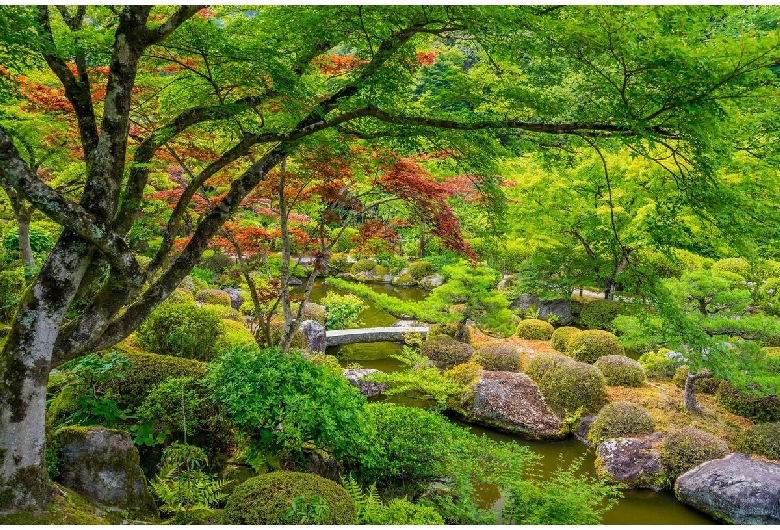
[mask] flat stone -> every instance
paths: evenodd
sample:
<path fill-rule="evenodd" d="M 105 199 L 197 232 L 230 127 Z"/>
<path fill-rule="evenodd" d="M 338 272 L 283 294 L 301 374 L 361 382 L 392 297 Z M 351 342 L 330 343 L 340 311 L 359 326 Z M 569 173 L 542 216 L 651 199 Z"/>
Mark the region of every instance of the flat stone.
<path fill-rule="evenodd" d="M 388 386 L 386 383 L 378 383 L 367 381 L 364 378 L 374 373 L 378 373 L 380 370 L 372 369 L 347 369 L 342 374 L 348 381 L 360 391 L 360 393 L 366 397 L 370 397 L 378 395 L 387 390 Z"/>
<path fill-rule="evenodd" d="M 531 439 L 560 439 L 566 437 L 562 430 L 562 422 L 550 409 L 538 388 L 526 374 L 496 371 L 483 371 L 477 384 L 474 389 L 473 405 L 468 412 L 467 420 L 476 423 L 498 428 L 505 431 L 516 433 Z"/>
<path fill-rule="evenodd" d="M 617 438 L 607 439 L 598 446 L 597 450 L 596 469 L 598 474 L 605 477 L 612 482 L 623 484 L 629 488 L 644 488 L 659 491 L 666 486 L 666 471 L 657 448 L 662 438 L 662 434 L 657 432 L 645 437 L 639 438 Z"/>
<path fill-rule="evenodd" d="M 326 332 L 327 342 L 327 346 L 333 346 L 357 343 L 380 342 L 404 342 L 404 336 L 408 333 L 419 333 L 427 337 L 429 327 L 378 327 L 376 328 L 362 328 L 339 330 L 330 330 Z"/>
<path fill-rule="evenodd" d="M 733 453 L 722 458 L 706 462 L 680 476 L 675 483 L 675 494 L 679 500 L 730 524 L 746 524 L 775 525 L 780 524 L 780 465 L 768 462 L 756 460 L 747 455 L 739 453 Z"/>

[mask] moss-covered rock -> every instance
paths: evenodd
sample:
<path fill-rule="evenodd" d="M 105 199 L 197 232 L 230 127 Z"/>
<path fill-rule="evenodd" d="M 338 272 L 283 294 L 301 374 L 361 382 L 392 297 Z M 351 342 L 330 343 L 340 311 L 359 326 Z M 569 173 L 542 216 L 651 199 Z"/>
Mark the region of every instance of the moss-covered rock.
<path fill-rule="evenodd" d="M 594 364 L 605 376 L 608 385 L 613 386 L 638 387 L 642 386 L 646 378 L 644 370 L 641 364 L 635 360 L 625 356 L 619 355 L 609 355 L 598 358 Z"/>
<path fill-rule="evenodd" d="M 226 524 L 241 524 L 264 525 L 292 524 L 297 522 L 294 515 L 290 513 L 293 500 L 300 504 L 323 504 L 328 508 L 320 524 L 342 525 L 355 523 L 356 513 L 354 503 L 341 485 L 314 474 L 280 471 L 262 475 L 248 480 L 235 489 L 225 505 L 224 519 Z"/>
<path fill-rule="evenodd" d="M 481 365 L 485 370 L 492 371 L 522 372 L 522 355 L 516 346 L 509 344 L 499 344 L 482 347 L 474 354 L 472 361 Z"/>
<path fill-rule="evenodd" d="M 610 438 L 636 437 L 652 433 L 655 429 L 655 422 L 647 409 L 638 405 L 627 402 L 614 402 L 606 405 L 598 412 L 597 418 L 591 425 L 587 436 L 593 444 L 597 445 Z"/>
<path fill-rule="evenodd" d="M 671 483 L 680 475 L 704 462 L 724 457 L 729 451 L 727 444 L 722 440 L 713 435 L 693 427 L 684 427 L 669 432 L 664 438 L 660 447 L 660 454 Z"/>
<path fill-rule="evenodd" d="M 97 427 L 79 427 L 71 426 L 58 430 L 54 436 L 59 449 L 60 471 L 60 479 L 64 485 L 100 504 L 133 512 L 142 516 L 154 518 L 158 516 L 156 506 L 146 486 L 146 480 L 141 470 L 138 451 L 128 433 Z"/>
<path fill-rule="evenodd" d="M 470 360 L 474 352 L 474 348 L 468 344 L 458 341 L 451 337 L 444 335 L 429 338 L 423 345 L 422 354 L 432 360 L 436 366 L 442 369 L 450 368 L 456 365 L 464 363 Z"/>
<path fill-rule="evenodd" d="M 569 340 L 582 331 L 576 327 L 568 326 L 564 326 L 554 330 L 551 337 L 551 347 L 555 350 L 564 353 L 567 351 Z"/>
<path fill-rule="evenodd" d="M 554 330 L 553 326 L 549 323 L 545 321 L 537 319 L 526 319 L 519 322 L 515 334 L 518 338 L 529 340 L 550 340 Z"/>
<path fill-rule="evenodd" d="M 599 477 L 627 488 L 644 488 L 658 491 L 668 487 L 669 485 L 657 446 L 661 438 L 661 433 L 657 432 L 647 436 L 627 438 L 609 438 L 598 445 L 595 464 L 596 472 Z"/>
<path fill-rule="evenodd" d="M 573 336 L 568 344 L 568 355 L 581 362 L 592 363 L 602 356 L 613 355 L 625 355 L 624 348 L 615 335 L 607 331 L 595 330 L 587 330 Z"/>
<path fill-rule="evenodd" d="M 207 289 L 196 292 L 195 300 L 204 304 L 217 305 L 232 307 L 232 304 L 230 296 L 227 292 L 216 289 Z"/>
<path fill-rule="evenodd" d="M 774 395 L 756 395 L 737 389 L 733 385 L 726 381 L 721 381 L 715 394 L 716 402 L 730 412 L 745 417 L 752 419 L 758 422 L 775 422 L 780 421 L 780 396 Z"/>
<path fill-rule="evenodd" d="M 756 454 L 771 459 L 780 461 L 780 422 L 774 422 L 755 425 L 742 433 L 737 442 L 737 451 L 749 454 Z"/>
<path fill-rule="evenodd" d="M 0 514 L 0 526 L 11 525 L 104 525 L 112 524 L 110 520 L 103 517 L 106 511 L 97 507 L 86 498 L 72 490 L 61 485 L 57 485 L 60 494 L 55 495 L 53 502 L 44 510 L 28 510 L 7 514 Z"/>

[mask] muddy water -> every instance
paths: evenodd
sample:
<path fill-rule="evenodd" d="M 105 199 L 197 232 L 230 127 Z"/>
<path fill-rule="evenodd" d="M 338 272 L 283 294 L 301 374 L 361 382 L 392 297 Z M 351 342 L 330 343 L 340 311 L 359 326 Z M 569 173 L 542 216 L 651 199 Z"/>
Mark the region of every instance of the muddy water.
<path fill-rule="evenodd" d="M 648 490 L 626 490 L 618 505 L 603 517 L 603 524 L 626 525 L 690 525 L 717 524 L 712 518 L 677 501 L 671 491 L 655 492 Z M 549 476 L 559 467 L 566 467 L 578 458 L 583 458 L 582 471 L 595 475 L 594 461 L 595 457 L 593 450 L 573 438 L 562 441 L 546 442 L 524 440 L 514 435 L 487 428 L 468 425 L 453 419 L 457 423 L 477 434 L 484 434 L 492 439 L 502 441 L 514 441 L 521 445 L 527 446 L 542 457 L 541 476 Z M 402 369 L 401 363 L 390 356 L 400 351 L 400 345 L 392 343 L 371 343 L 350 345 L 327 349 L 328 353 L 337 356 L 343 365 L 357 363 L 364 367 L 390 372 Z M 370 306 L 360 316 L 366 326 L 386 326 L 398 321 L 392 315 Z M 374 290 L 409 300 L 422 300 L 425 296 L 425 291 L 415 288 L 401 288 L 384 285 L 372 285 Z M 503 503 L 497 489 L 487 483 L 478 490 L 484 508 L 492 505 L 498 514 Z M 430 407 L 429 401 L 397 397 L 391 401 L 409 406 Z M 324 296 L 329 289 L 334 289 L 318 281 L 310 297 L 314 303 Z"/>

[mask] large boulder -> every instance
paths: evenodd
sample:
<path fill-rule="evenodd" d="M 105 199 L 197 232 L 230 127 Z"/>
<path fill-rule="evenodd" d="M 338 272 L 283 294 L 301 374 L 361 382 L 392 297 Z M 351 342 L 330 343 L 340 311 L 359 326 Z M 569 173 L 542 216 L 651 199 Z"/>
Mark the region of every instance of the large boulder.
<path fill-rule="evenodd" d="M 530 439 L 560 439 L 565 437 L 561 420 L 550 409 L 538 388 L 526 374 L 498 371 L 483 371 L 480 376 L 480 380 L 474 387 L 472 405 L 464 410 L 458 411 L 465 416 L 468 421 L 519 434 Z"/>
<path fill-rule="evenodd" d="M 222 289 L 230 296 L 231 302 L 231 306 L 238 311 L 245 300 L 243 294 L 243 290 L 235 288 L 226 288 Z"/>
<path fill-rule="evenodd" d="M 510 308 L 525 311 L 534 306 L 538 309 L 538 318 L 545 321 L 551 315 L 556 315 L 560 320 L 560 325 L 569 325 L 572 321 L 572 310 L 571 301 L 566 299 L 542 300 L 536 295 L 530 294 L 522 294 L 511 303 Z"/>
<path fill-rule="evenodd" d="M 55 436 L 59 451 L 61 484 L 69 488 L 99 504 L 131 512 L 134 517 L 157 516 L 157 508 L 146 486 L 146 480 L 140 467 L 138 451 L 129 435 L 125 432 L 107 429 L 102 427 L 78 427 L 72 426 L 60 429 Z"/>
<path fill-rule="evenodd" d="M 419 285 L 426 289 L 432 289 L 443 285 L 444 281 L 443 277 L 439 274 L 432 274 L 434 275 L 426 276 L 419 280 Z"/>
<path fill-rule="evenodd" d="M 730 524 L 780 524 L 780 465 L 753 459 L 747 455 L 739 453 L 733 453 L 722 458 L 706 462 L 680 476 L 675 483 L 675 494 L 679 500 L 709 514 L 718 519 Z"/>
<path fill-rule="evenodd" d="M 305 339 L 308 353 L 317 352 L 324 352 L 327 345 L 326 330 L 322 324 L 314 320 L 305 320 L 300 324 L 299 328 Z"/>
<path fill-rule="evenodd" d="M 597 447 L 596 470 L 598 475 L 610 481 L 622 484 L 629 488 L 645 488 L 658 491 L 667 486 L 665 470 L 657 447 L 663 435 L 657 432 L 645 437 L 639 438 L 611 438 L 604 441 Z"/>
<path fill-rule="evenodd" d="M 387 390 L 388 386 L 386 383 L 377 383 L 365 380 L 364 378 L 371 374 L 379 372 L 379 370 L 373 369 L 347 369 L 342 374 L 349 382 L 359 390 L 361 394 L 367 397 L 370 397 L 378 395 Z"/>

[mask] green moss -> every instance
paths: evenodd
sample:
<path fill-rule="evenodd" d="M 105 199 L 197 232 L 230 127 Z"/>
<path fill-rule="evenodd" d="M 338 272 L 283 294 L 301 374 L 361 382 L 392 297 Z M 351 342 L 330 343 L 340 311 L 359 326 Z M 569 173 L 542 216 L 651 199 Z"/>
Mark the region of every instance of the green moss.
<path fill-rule="evenodd" d="M 515 334 L 518 338 L 529 340 L 550 340 L 554 331 L 553 325 L 545 321 L 537 319 L 527 319 L 520 322 L 517 327 Z"/>
<path fill-rule="evenodd" d="M 551 337 L 551 347 L 555 350 L 564 353 L 567 351 L 569 340 L 582 331 L 576 327 L 564 326 L 554 330 Z"/>
<path fill-rule="evenodd" d="M 225 524 L 251 524 L 258 525 L 287 524 L 292 522 L 288 515 L 293 500 L 302 497 L 310 499 L 316 496 L 329 508 L 322 524 L 354 524 L 356 517 L 355 505 L 344 488 L 337 483 L 317 475 L 293 472 L 279 471 L 252 478 L 237 487 L 226 503 L 224 514 Z"/>
<path fill-rule="evenodd" d="M 599 330 L 587 330 L 573 336 L 568 344 L 568 349 L 567 353 L 575 359 L 581 362 L 593 363 L 600 357 L 608 355 L 625 355 L 624 347 L 612 333 Z"/>
<path fill-rule="evenodd" d="M 0 515 L 0 525 L 106 525 L 111 523 L 99 515 L 98 509 L 76 493 L 60 485 L 56 485 L 59 492 L 54 498 L 53 502 L 43 510 L 27 510 L 10 514 Z"/>
<path fill-rule="evenodd" d="M 670 432 L 665 436 L 659 450 L 662 461 L 667 470 L 667 474 L 671 482 L 675 481 L 680 475 L 704 462 L 724 457 L 729 451 L 727 444 L 722 440 L 708 433 L 692 427 L 685 427 Z"/>
<path fill-rule="evenodd" d="M 231 305 L 231 299 L 229 294 L 224 291 L 216 289 L 207 289 L 196 292 L 195 300 L 204 304 L 219 305 L 230 307 Z"/>
<path fill-rule="evenodd" d="M 639 436 L 649 434 L 655 430 L 655 423 L 648 410 L 638 405 L 627 402 L 616 402 L 605 405 L 598 413 L 598 417 L 591 426 L 587 438 L 597 446 L 606 439 Z"/>
<path fill-rule="evenodd" d="M 601 356 L 594 364 L 605 376 L 608 385 L 614 386 L 638 387 L 643 385 L 645 380 L 645 373 L 641 364 L 634 360 L 624 356 L 618 355 Z"/>

